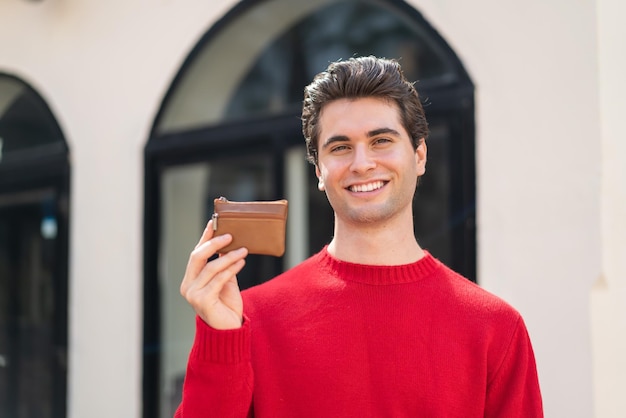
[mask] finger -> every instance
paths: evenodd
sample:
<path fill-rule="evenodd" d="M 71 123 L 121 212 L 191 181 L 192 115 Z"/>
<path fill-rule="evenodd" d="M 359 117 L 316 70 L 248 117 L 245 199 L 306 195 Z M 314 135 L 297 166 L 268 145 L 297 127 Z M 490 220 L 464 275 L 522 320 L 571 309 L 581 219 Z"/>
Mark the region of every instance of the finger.
<path fill-rule="evenodd" d="M 190 255 L 184 277 L 183 281 L 192 280 L 200 273 L 207 264 L 208 260 L 220 249 L 229 244 L 232 240 L 232 235 L 226 234 L 211 238 L 207 241 L 203 242 L 194 248 Z"/>
<path fill-rule="evenodd" d="M 196 248 L 205 242 L 206 242 L 212 238 L 214 232 L 213 229 L 213 219 L 209 220 L 203 232 L 199 241 L 195 247 Z"/>
<path fill-rule="evenodd" d="M 180 293 L 193 305 L 206 300 L 204 295 L 211 295 L 210 300 L 218 300 L 220 294 L 227 283 L 232 282 L 237 283 L 236 275 L 241 271 L 245 264 L 245 259 L 239 258 L 217 270 L 213 271 L 205 271 L 195 279 L 181 284 Z M 226 257 L 224 261 L 229 260 Z"/>
<path fill-rule="evenodd" d="M 232 282 L 237 283 L 236 276 L 243 268 L 245 265 L 245 259 L 240 259 L 231 264 L 227 269 L 223 270 L 217 274 L 208 282 L 207 287 L 213 292 L 217 295 L 219 295 L 224 287 L 227 283 Z"/>
<path fill-rule="evenodd" d="M 214 255 L 220 250 L 232 242 L 232 235 L 228 234 L 224 234 L 213 237 L 205 242 L 199 243 L 190 254 L 190 258 L 196 259 L 204 262 Z"/>
<path fill-rule="evenodd" d="M 214 280 L 221 281 L 219 278 L 223 277 L 223 271 L 228 276 L 232 276 L 232 271 L 236 271 L 235 274 L 239 272 L 243 266 L 237 267 L 233 267 L 245 258 L 248 253 L 246 248 L 240 248 L 242 249 L 233 250 L 206 264 L 195 280 L 195 286 L 202 287 Z"/>
<path fill-rule="evenodd" d="M 202 288 L 208 284 L 215 276 L 230 268 L 232 264 L 236 263 L 247 255 L 247 249 L 243 248 L 228 253 L 207 263 L 205 256 L 192 255 L 185 276 L 181 285 L 181 293 L 185 294 L 190 289 L 195 289 Z M 193 252 L 201 252 L 202 247 Z M 203 262 L 199 264 L 198 260 L 194 259 L 196 257 Z M 220 239 L 220 237 L 216 237 L 211 241 Z M 205 245 L 210 245 L 208 241 Z"/>

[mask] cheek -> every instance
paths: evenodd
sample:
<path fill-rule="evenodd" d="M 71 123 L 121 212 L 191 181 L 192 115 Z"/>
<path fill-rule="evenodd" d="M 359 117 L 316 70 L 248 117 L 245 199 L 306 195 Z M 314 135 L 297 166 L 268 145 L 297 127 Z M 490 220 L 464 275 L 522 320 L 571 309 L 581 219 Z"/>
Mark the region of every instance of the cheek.
<path fill-rule="evenodd" d="M 336 175 L 336 167 L 335 167 L 331 164 L 332 165 L 327 164 L 323 164 L 317 170 L 318 177 L 320 177 L 325 180 L 327 181 L 331 178 Z"/>
<path fill-rule="evenodd" d="M 333 165 L 328 165 L 328 164 L 321 167 L 319 173 L 318 190 L 323 190 L 319 187 L 322 186 L 327 195 L 333 195 L 336 189 L 340 188 L 341 180 L 342 177 L 340 168 Z"/>

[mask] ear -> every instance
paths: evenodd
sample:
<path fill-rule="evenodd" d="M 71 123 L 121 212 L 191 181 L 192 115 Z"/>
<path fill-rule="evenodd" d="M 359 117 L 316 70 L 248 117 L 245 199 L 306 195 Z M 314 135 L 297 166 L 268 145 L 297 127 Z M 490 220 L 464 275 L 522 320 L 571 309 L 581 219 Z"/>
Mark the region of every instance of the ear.
<path fill-rule="evenodd" d="M 415 156 L 417 168 L 417 172 L 418 176 L 422 176 L 425 172 L 425 168 L 427 159 L 427 148 L 426 143 L 424 138 L 421 138 L 418 146 L 415 151 Z"/>
<path fill-rule="evenodd" d="M 325 189 L 324 182 L 320 171 L 318 166 L 316 164 L 315 166 L 315 170 L 316 176 L 318 179 L 318 190 L 320 191 L 324 191 Z"/>

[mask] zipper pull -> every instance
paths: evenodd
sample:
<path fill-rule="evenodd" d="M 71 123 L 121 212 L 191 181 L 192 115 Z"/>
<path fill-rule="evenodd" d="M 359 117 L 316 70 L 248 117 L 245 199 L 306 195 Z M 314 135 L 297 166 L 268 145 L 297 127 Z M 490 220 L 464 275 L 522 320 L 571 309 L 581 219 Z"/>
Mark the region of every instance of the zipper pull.
<path fill-rule="evenodd" d="M 217 229 L 217 227 L 218 213 L 214 212 L 212 215 L 212 220 L 213 222 L 212 227 L 213 225 L 213 230 L 216 231 Z M 221 196 L 216 200 L 219 200 L 221 202 L 225 202 L 229 201 L 223 196 Z"/>

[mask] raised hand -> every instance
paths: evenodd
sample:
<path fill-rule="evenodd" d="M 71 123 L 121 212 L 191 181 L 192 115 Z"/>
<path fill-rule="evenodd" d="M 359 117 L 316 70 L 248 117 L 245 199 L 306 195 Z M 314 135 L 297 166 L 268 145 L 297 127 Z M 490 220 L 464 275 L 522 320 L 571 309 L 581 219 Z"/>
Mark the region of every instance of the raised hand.
<path fill-rule="evenodd" d="M 191 253 L 180 289 L 181 293 L 200 317 L 210 326 L 216 329 L 233 329 L 241 327 L 243 319 L 243 303 L 236 275 L 245 266 L 245 258 L 248 254 L 247 249 L 243 248 L 231 251 L 211 261 L 207 262 L 217 251 L 230 243 L 233 239 L 229 234 L 213 237 L 212 221 L 209 221 L 198 243 Z"/>

